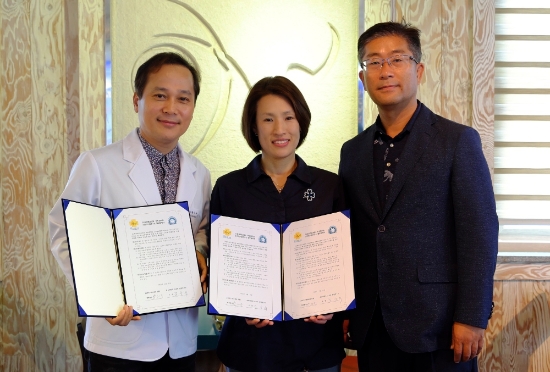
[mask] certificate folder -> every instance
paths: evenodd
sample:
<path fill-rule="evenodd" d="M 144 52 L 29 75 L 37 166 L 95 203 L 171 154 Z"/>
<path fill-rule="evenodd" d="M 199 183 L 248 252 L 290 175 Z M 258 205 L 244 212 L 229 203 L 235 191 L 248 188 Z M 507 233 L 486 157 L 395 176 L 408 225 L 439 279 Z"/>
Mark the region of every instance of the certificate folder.
<path fill-rule="evenodd" d="M 136 315 L 158 312 L 205 305 L 198 269 L 193 234 L 187 202 L 116 209 L 110 209 L 62 199 L 69 253 L 72 269 L 78 313 L 82 317 L 115 317 L 125 304 L 132 305 Z"/>
<path fill-rule="evenodd" d="M 211 215 L 211 244 L 209 296 L 208 313 L 284 321 L 331 313 L 355 308 L 355 299 L 352 262 L 349 211 L 345 211 L 280 225 L 215 215 Z"/>

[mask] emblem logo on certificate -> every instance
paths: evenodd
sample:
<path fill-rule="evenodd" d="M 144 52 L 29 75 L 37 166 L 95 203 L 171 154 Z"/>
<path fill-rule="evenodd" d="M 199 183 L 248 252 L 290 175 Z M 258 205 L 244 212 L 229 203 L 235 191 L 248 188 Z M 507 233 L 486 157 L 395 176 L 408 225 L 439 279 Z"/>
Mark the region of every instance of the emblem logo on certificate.
<path fill-rule="evenodd" d="M 215 215 L 211 215 L 211 245 L 209 298 L 208 313 L 241 316 L 245 317 L 283 321 L 336 312 L 354 308 L 355 304 L 349 216 L 349 211 L 343 211 L 300 221 L 279 225 Z"/>
<path fill-rule="evenodd" d="M 118 209 L 109 209 L 62 199 L 78 312 L 79 316 L 116 316 L 125 304 L 132 305 L 136 315 L 205 305 L 198 269 L 193 234 L 187 202 Z"/>

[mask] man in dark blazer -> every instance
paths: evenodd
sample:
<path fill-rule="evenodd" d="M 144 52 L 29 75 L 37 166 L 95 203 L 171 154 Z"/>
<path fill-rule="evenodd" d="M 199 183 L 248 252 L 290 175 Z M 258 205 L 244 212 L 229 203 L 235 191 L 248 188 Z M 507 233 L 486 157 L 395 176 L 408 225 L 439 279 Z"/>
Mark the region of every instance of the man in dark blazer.
<path fill-rule="evenodd" d="M 474 129 L 448 120 L 434 113 L 415 98 L 425 68 L 421 61 L 420 30 L 403 23 L 388 22 L 375 25 L 360 36 L 358 46 L 362 69 L 360 76 L 369 95 L 380 111 L 376 123 L 343 145 L 339 170 L 351 208 L 351 216 L 357 308 L 350 321 L 350 340 L 358 351 L 359 371 L 477 371 L 477 357 L 483 346 L 484 331 L 492 312 L 493 278 L 497 253 L 498 223 L 490 174 L 482 150 L 479 135 Z"/>

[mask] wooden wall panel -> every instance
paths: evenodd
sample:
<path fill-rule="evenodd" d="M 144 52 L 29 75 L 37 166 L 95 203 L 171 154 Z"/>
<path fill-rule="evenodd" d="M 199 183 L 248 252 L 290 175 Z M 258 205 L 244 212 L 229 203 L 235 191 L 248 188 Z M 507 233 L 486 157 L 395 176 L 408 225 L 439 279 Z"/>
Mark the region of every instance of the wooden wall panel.
<path fill-rule="evenodd" d="M 396 5 L 397 9 L 397 21 L 405 20 L 421 30 L 421 40 L 423 52 L 422 61 L 425 65 L 424 77 L 420 86 L 418 97 L 423 103 L 433 111 L 444 116 L 448 116 L 442 110 L 442 57 L 443 32 L 442 27 L 442 4 L 447 1 L 431 0 L 398 0 Z"/>
<path fill-rule="evenodd" d="M 49 2 L 38 0 L 2 0 L 1 7 L 0 79 L 2 88 L 0 99 L 0 174 L 2 217 L 0 221 L 2 263 L 0 293 L 0 371 L 82 371 L 82 361 L 76 334 L 76 317 L 74 293 L 50 252 L 47 216 L 65 185 L 70 168 L 79 154 L 82 141 L 85 148 L 97 147 L 104 144 L 104 124 L 103 0 L 68 0 Z M 79 107 L 86 107 L 84 114 Z"/>
<path fill-rule="evenodd" d="M 480 134 L 484 153 L 492 176 L 494 173 L 494 80 L 495 76 L 494 71 L 495 59 L 494 55 L 495 39 L 494 23 L 495 15 L 495 7 L 494 0 L 474 0 L 473 36 L 472 40 L 473 50 L 472 73 L 472 125 Z"/>
<path fill-rule="evenodd" d="M 472 0 L 463 1 L 443 1 L 441 12 L 441 40 L 442 44 L 441 53 L 441 112 L 449 119 L 470 126 L 472 113 L 471 99 L 472 95 L 471 56 L 472 50 L 471 46 L 472 34 L 471 20 L 473 15 Z"/>
<path fill-rule="evenodd" d="M 548 296 L 550 292 L 549 265 L 540 263 L 528 264 L 498 264 L 495 278 L 494 297 L 495 307 L 493 316 L 489 323 L 485 337 L 486 346 L 480 357 L 479 363 L 480 371 L 493 372 L 534 372 L 550 370 L 550 302 Z"/>
<path fill-rule="evenodd" d="M 80 108 L 80 148 L 81 152 L 105 145 L 105 73 L 103 11 L 103 0 L 78 0 L 79 35 L 79 84 L 81 101 Z"/>
<path fill-rule="evenodd" d="M 492 317 L 489 322 L 488 326 L 485 333 L 485 345 L 478 359 L 478 364 L 480 371 L 484 371 L 488 372 L 493 371 L 502 371 L 502 353 L 501 346 L 502 342 L 498 339 L 502 338 L 503 320 L 503 283 L 500 281 L 495 281 L 493 293 L 493 300 L 495 304 Z"/>
<path fill-rule="evenodd" d="M 65 38 L 57 36 L 65 34 L 65 19 L 63 2 L 46 3 L 41 1 L 32 1 L 30 14 L 32 27 L 31 64 L 33 126 L 33 187 L 34 269 L 35 292 L 34 299 L 35 325 L 34 333 L 35 337 L 34 360 L 36 370 L 44 371 L 57 370 L 67 370 L 66 364 L 69 359 L 66 340 L 71 340 L 66 331 L 67 318 L 63 299 L 66 280 L 57 268 L 57 264 L 49 249 L 48 214 L 58 197 L 64 181 L 59 175 L 65 174 L 63 165 L 67 163 L 66 159 L 65 130 L 66 126 L 65 51 Z M 73 321 L 73 332 L 77 330 Z"/>
<path fill-rule="evenodd" d="M 5 96 L 2 106 L 2 159 L 1 163 L 3 167 L 1 185 L 3 206 L 2 215 L 3 234 L 2 239 L 3 270 L 2 285 L 3 294 L 0 309 L 2 313 L 2 369 L 7 371 L 16 370 L 31 370 L 34 351 L 34 316 L 33 307 L 34 273 L 32 214 L 32 207 L 29 203 L 32 199 L 32 125 L 31 102 L 32 81 L 31 74 L 31 28 L 28 1 L 14 1 L 9 3 L 2 2 L 2 23 L 3 35 L 1 53 L 1 60 L 3 65 L 2 86 Z"/>
<path fill-rule="evenodd" d="M 550 265 L 546 263 L 533 263 L 525 264 L 503 263 L 497 265 L 494 279 L 498 281 L 511 280 L 546 280 L 550 281 Z"/>
<path fill-rule="evenodd" d="M 72 0 L 64 0 L 65 44 L 65 53 L 64 57 L 65 67 L 65 91 L 66 117 L 65 130 L 62 134 L 65 138 L 64 142 L 58 141 L 57 146 L 66 146 L 66 154 L 67 160 L 66 165 L 59 175 L 59 181 L 67 180 L 69 172 L 80 153 L 80 110 L 79 65 L 79 21 L 78 12 L 79 2 Z"/>

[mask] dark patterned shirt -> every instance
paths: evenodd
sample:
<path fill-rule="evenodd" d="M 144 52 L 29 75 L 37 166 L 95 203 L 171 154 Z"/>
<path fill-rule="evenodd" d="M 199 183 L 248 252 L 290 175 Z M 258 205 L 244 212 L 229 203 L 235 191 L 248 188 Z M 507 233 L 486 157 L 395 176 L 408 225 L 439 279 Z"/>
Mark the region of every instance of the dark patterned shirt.
<path fill-rule="evenodd" d="M 421 107 L 422 103 L 418 102 L 416 110 L 411 118 L 403 130 L 398 135 L 393 138 L 387 135 L 385 130 L 378 115 L 375 124 L 377 128 L 374 135 L 373 158 L 373 163 L 374 175 L 377 188 L 380 205 L 382 211 L 384 210 L 386 201 L 389 195 L 392 181 L 396 172 L 398 163 L 399 163 L 401 154 L 407 142 L 408 138 Z"/>
<path fill-rule="evenodd" d="M 164 155 L 156 149 L 144 139 L 141 136 L 138 128 L 138 135 L 151 164 L 161 198 L 163 204 L 176 202 L 176 196 L 180 171 L 180 165 L 178 148 L 177 146 L 171 151 L 165 155 Z"/>

